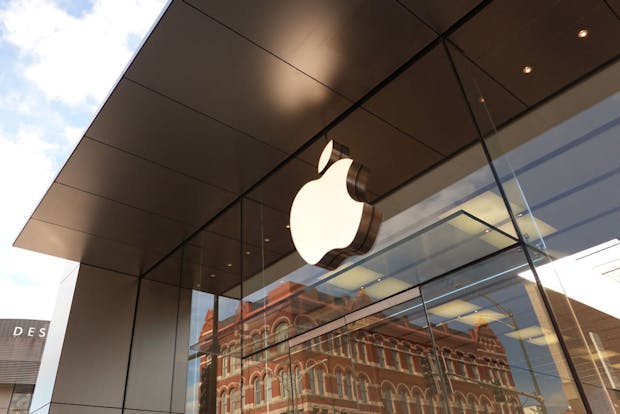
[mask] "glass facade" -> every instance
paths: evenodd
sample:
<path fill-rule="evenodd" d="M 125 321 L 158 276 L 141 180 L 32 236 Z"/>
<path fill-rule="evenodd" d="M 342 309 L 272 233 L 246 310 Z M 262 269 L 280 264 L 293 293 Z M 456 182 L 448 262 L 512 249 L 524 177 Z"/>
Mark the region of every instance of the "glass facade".
<path fill-rule="evenodd" d="M 298 161 L 292 160 L 255 192 L 257 196 L 244 199 L 206 227 L 146 277 L 145 282 L 172 279 L 191 290 L 188 353 L 186 413 L 296 412 L 329 413 L 369 412 L 384 413 L 566 413 L 609 412 L 617 410 L 618 314 L 616 303 L 618 251 L 617 231 L 619 200 L 616 183 L 620 148 L 617 142 L 617 112 L 619 95 L 615 94 L 537 136 L 513 144 L 506 133 L 496 132 L 376 204 L 388 212 L 375 247 L 368 255 L 350 260 L 333 272 L 302 264 L 292 250 L 284 201 L 280 211 L 261 202 L 259 196 L 268 197 Z M 431 185 L 431 195 L 423 199 L 409 189 Z M 592 290 L 583 289 L 585 277 Z"/>
<path fill-rule="evenodd" d="M 154 151 L 135 157 L 180 173 L 160 188 L 158 179 L 123 189 L 119 199 L 129 195 L 176 218 L 162 227 L 139 232 L 140 242 L 153 243 L 145 234 L 166 233 L 147 254 L 132 248 L 100 259 L 109 267 L 85 264 L 72 309 L 84 309 L 113 340 L 100 351 L 115 350 L 93 361 L 106 376 L 104 390 L 75 383 L 70 375 L 82 369 L 82 356 L 63 360 L 64 382 L 54 390 L 56 403 L 108 408 L 133 414 L 156 412 L 199 414 L 356 414 L 603 414 L 620 412 L 620 225 L 620 68 L 617 42 L 620 32 L 617 16 L 608 2 L 460 2 L 444 7 L 442 2 L 424 2 L 428 7 L 406 2 L 362 2 L 369 8 L 343 6 L 357 32 L 317 29 L 304 29 L 302 53 L 291 53 L 298 45 L 278 43 L 289 23 L 266 35 L 233 7 L 210 11 L 232 24 L 200 32 L 221 20 L 205 17 L 210 6 L 174 2 L 160 24 L 165 32 L 143 48 L 130 75 L 145 77 L 140 83 L 123 79 L 122 85 L 157 91 L 157 97 L 205 119 L 192 123 L 181 116 L 177 129 L 162 123 L 163 136 L 125 151 Z M 351 148 L 351 157 L 371 169 L 366 201 L 384 214 L 376 242 L 368 254 L 349 258 L 333 271 L 305 264 L 292 243 L 289 216 L 293 199 L 303 185 L 318 178 L 317 161 L 329 139 Z M 389 13 L 405 34 L 416 21 L 416 48 L 395 30 L 393 44 L 402 48 L 399 59 L 365 59 L 369 25 L 356 26 L 361 12 L 374 16 L 374 10 Z M 316 49 L 339 61 L 320 38 L 341 40 L 343 67 L 335 67 L 333 77 L 307 63 Z M 71 339 L 62 350 L 100 346 L 87 332 L 92 322 L 72 311 Z M 244 99 L 226 101 L 234 94 L 202 79 L 202 71 L 227 80 Z M 315 95 L 287 86 L 300 79 L 319 90 Z M 161 45 L 176 65 L 152 70 L 162 61 Z M 212 73 L 205 69 L 231 56 L 239 57 Z M 149 131 L 154 134 L 160 118 L 150 114 Z M 296 65 L 317 76 L 287 72 Z M 223 197 L 204 188 L 229 187 Z M 129 136 L 149 136 L 131 124 Z M 372 43 L 376 56 L 392 49 Z M 587 22 L 595 22 L 590 35 L 580 35 Z M 206 46 L 219 48 L 213 56 L 203 57 Z M 337 19 L 335 9 L 313 10 Z M 193 177 L 192 185 L 177 185 L 181 177 Z M 287 99 L 268 100 L 286 89 Z M 218 125 L 207 135 L 206 119 Z M 234 129 L 235 141 L 221 132 Z M 192 73 L 178 86 L 181 72 Z M 252 74 L 235 84 L 250 66 Z M 102 141 L 117 135 L 100 132 Z M 161 119 L 174 111 L 161 109 Z M 145 181 L 155 174 L 140 172 Z M 122 352 L 129 361 L 116 361 Z"/>
<path fill-rule="evenodd" d="M 447 162 L 399 185 L 380 174 L 388 194 L 374 199 L 374 204 L 386 213 L 375 247 L 366 256 L 349 259 L 334 272 L 303 264 L 293 248 L 288 221 L 288 210 L 295 192 L 316 175 L 311 171 L 323 144 L 321 140 L 289 160 L 260 185 L 205 226 L 144 278 L 142 289 L 153 280 L 182 285 L 191 295 L 177 303 L 190 309 L 187 332 L 177 328 L 175 365 L 187 361 L 187 384 L 177 377 L 171 386 L 186 386 L 185 413 L 207 414 L 293 412 L 320 414 L 366 412 L 396 414 L 561 413 L 618 412 L 620 363 L 618 293 L 620 254 L 618 231 L 620 203 L 619 93 L 612 93 L 570 114 L 552 103 L 504 126 L 493 114 L 493 91 L 485 95 L 484 87 L 463 64 L 463 56 L 447 42 L 433 52 L 450 61 L 476 128 L 484 138 L 452 155 Z M 579 100 L 577 89 L 560 95 L 559 99 Z M 392 157 L 388 148 L 376 157 Z M 350 116 L 366 116 L 361 108 Z M 358 139 L 373 140 L 371 134 Z M 339 138 L 338 126 L 332 136 Z"/>

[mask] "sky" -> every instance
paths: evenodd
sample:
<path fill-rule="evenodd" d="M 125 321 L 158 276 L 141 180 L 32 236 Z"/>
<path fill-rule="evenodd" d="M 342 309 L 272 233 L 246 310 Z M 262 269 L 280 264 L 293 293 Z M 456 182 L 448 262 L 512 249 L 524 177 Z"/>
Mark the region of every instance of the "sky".
<path fill-rule="evenodd" d="M 77 143 L 166 4 L 166 0 L 0 0 L 0 318 L 51 319 L 59 283 L 77 264 L 60 259 L 12 247 L 14 240 Z"/>

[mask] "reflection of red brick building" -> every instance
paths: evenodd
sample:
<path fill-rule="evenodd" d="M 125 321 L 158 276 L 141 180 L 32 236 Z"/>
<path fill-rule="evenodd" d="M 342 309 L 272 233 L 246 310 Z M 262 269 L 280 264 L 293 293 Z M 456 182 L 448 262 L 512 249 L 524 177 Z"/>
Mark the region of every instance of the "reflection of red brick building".
<path fill-rule="evenodd" d="M 289 349 L 286 340 L 291 335 L 307 331 L 326 321 L 329 315 L 338 317 L 369 303 L 369 298 L 363 295 L 353 299 L 334 297 L 287 281 L 269 293 L 264 307 L 243 302 L 245 358 L 241 359 L 241 326 L 240 313 L 221 322 L 217 328 L 217 345 L 213 345 L 213 310 L 207 313 L 201 336 L 202 349 L 219 349 L 216 367 L 215 391 L 209 394 L 208 375 L 212 360 L 208 351 L 201 358 L 201 412 L 222 414 L 244 412 L 256 413 L 271 412 L 281 413 L 292 412 L 295 406 L 300 411 L 317 414 L 362 412 L 371 413 L 406 414 L 415 413 L 432 414 L 445 412 L 442 394 L 447 392 L 453 412 L 459 414 L 495 413 L 523 413 L 504 349 L 494 332 L 485 324 L 469 331 L 468 336 L 449 330 L 447 326 L 433 327 L 434 336 L 442 347 L 438 362 L 432 351 L 432 341 L 428 329 L 413 324 L 409 316 L 389 320 L 381 315 L 372 315 L 347 327 L 346 331 L 339 330 L 321 335 Z"/>

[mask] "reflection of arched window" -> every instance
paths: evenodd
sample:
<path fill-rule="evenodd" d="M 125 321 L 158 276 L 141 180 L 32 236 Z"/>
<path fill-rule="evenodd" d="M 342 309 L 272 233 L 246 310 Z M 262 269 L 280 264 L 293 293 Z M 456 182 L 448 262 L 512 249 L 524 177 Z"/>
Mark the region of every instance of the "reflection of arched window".
<path fill-rule="evenodd" d="M 221 355 L 222 363 L 222 376 L 226 376 L 229 372 L 229 357 L 228 350 L 225 348 L 222 352 L 222 357 Z"/>
<path fill-rule="evenodd" d="M 376 338 L 375 343 L 375 347 L 377 360 L 378 364 L 382 367 L 385 367 L 385 357 L 383 345 L 381 340 Z"/>
<path fill-rule="evenodd" d="M 237 389 L 233 389 L 231 392 L 231 413 L 234 414 L 238 414 L 241 412 L 240 401 L 240 391 Z"/>
<path fill-rule="evenodd" d="M 337 391 L 339 398 L 343 398 L 344 393 L 343 392 L 343 382 L 342 373 L 339 371 L 336 372 Z"/>
<path fill-rule="evenodd" d="M 227 409 L 227 396 L 226 392 L 223 392 L 221 395 L 221 407 L 220 412 L 221 414 L 225 414 L 228 412 Z"/>
<path fill-rule="evenodd" d="M 237 372 L 239 370 L 240 366 L 240 361 L 239 348 L 239 344 L 235 344 L 231 346 L 230 357 L 230 361 L 231 369 L 233 372 Z"/>
<path fill-rule="evenodd" d="M 414 373 L 414 366 L 413 362 L 412 351 L 410 348 L 406 348 L 406 352 L 405 359 L 407 367 L 407 370 L 412 373 Z"/>
<path fill-rule="evenodd" d="M 269 344 L 269 334 L 267 330 L 264 330 L 262 334 L 262 339 L 261 346 L 263 349 L 267 347 L 267 344 Z M 264 359 L 267 359 L 267 350 L 265 350 L 260 354 L 262 354 Z"/>
<path fill-rule="evenodd" d="M 462 397 L 456 397 L 456 414 L 466 414 L 465 411 L 465 405 L 463 399 L 462 401 Z"/>
<path fill-rule="evenodd" d="M 382 400 L 384 407 L 385 411 L 389 414 L 394 414 L 394 412 L 392 402 L 392 392 L 389 388 L 385 388 L 382 392 Z"/>
<path fill-rule="evenodd" d="M 446 368 L 449 373 L 454 373 L 454 368 L 453 361 L 451 355 L 449 351 L 444 351 L 443 358 Z"/>
<path fill-rule="evenodd" d="M 301 397 L 302 391 L 302 382 L 301 373 L 299 367 L 295 367 L 294 373 L 295 379 L 295 390 L 296 396 L 298 399 L 300 395 Z"/>
<path fill-rule="evenodd" d="M 310 391 L 311 394 L 315 394 L 315 378 L 314 371 L 313 369 L 309 369 L 308 372 L 308 380 Z"/>
<path fill-rule="evenodd" d="M 279 374 L 280 388 L 280 396 L 286 399 L 289 395 L 289 378 L 288 372 L 284 369 L 282 369 Z"/>
<path fill-rule="evenodd" d="M 364 338 L 362 338 L 359 345 L 361 346 L 359 347 L 360 353 L 360 358 L 362 362 L 367 362 L 366 347 L 366 345 L 363 339 Z"/>
<path fill-rule="evenodd" d="M 258 352 L 261 348 L 261 339 L 259 335 L 254 333 L 253 338 L 253 352 L 254 350 L 253 360 L 258 361 L 260 360 L 260 356 Z"/>
<path fill-rule="evenodd" d="M 414 412 L 423 414 L 424 413 L 422 405 L 422 398 L 419 392 L 415 391 L 414 392 L 413 397 L 413 401 L 415 408 Z"/>
<path fill-rule="evenodd" d="M 278 346 L 278 350 L 281 354 L 286 351 L 286 344 L 284 341 L 288 338 L 289 332 L 289 328 L 287 322 L 282 322 L 277 325 L 275 335 L 275 342 L 280 343 Z"/>
<path fill-rule="evenodd" d="M 468 414 L 475 414 L 478 412 L 477 409 L 477 404 L 475 398 L 472 396 L 471 395 L 468 399 Z"/>
<path fill-rule="evenodd" d="M 347 398 L 352 399 L 353 397 L 352 392 L 352 384 L 351 375 L 350 373 L 346 373 L 345 378 L 345 396 L 346 394 Z"/>
<path fill-rule="evenodd" d="M 360 377 L 357 383 L 358 396 L 362 402 L 366 402 L 368 401 L 367 388 L 367 383 L 365 379 Z"/>
<path fill-rule="evenodd" d="M 400 358 L 399 353 L 396 347 L 396 344 L 394 344 L 394 348 L 391 351 L 393 363 L 393 365 L 396 370 L 400 370 L 401 369 Z"/>
<path fill-rule="evenodd" d="M 456 366 L 456 368 L 457 374 L 466 377 L 468 376 L 465 364 L 463 360 L 464 356 L 462 355 L 457 355 Z"/>
<path fill-rule="evenodd" d="M 492 410 L 491 411 L 491 406 L 489 402 L 485 400 L 483 400 L 482 403 L 483 413 L 486 414 L 491 414 Z"/>
<path fill-rule="evenodd" d="M 317 374 L 318 394 L 323 396 L 324 392 L 324 373 L 323 368 L 319 367 L 317 369 Z"/>
<path fill-rule="evenodd" d="M 254 380 L 254 404 L 256 405 L 260 404 L 262 399 L 260 381 L 258 377 L 257 376 Z"/>
<path fill-rule="evenodd" d="M 271 375 L 267 374 L 264 378 L 265 386 L 265 397 L 267 402 L 270 402 L 272 399 L 272 382 Z"/>
<path fill-rule="evenodd" d="M 406 392 L 403 390 L 401 390 L 399 395 L 400 409 L 400 413 L 403 414 L 409 414 L 409 409 L 408 405 Z"/>

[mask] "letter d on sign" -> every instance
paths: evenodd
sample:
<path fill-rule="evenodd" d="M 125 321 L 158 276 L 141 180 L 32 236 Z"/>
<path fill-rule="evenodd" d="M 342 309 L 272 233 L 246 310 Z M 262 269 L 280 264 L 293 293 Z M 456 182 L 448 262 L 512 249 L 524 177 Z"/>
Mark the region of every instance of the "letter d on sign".
<path fill-rule="evenodd" d="M 14 329 L 13 336 L 19 336 L 23 334 L 23 328 L 18 326 L 17 325 Z"/>

